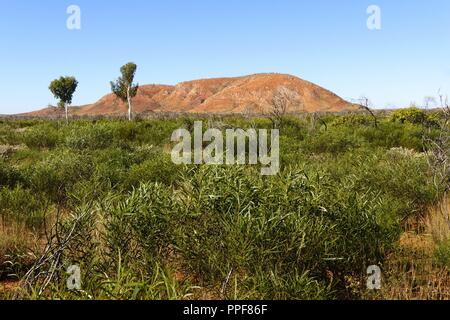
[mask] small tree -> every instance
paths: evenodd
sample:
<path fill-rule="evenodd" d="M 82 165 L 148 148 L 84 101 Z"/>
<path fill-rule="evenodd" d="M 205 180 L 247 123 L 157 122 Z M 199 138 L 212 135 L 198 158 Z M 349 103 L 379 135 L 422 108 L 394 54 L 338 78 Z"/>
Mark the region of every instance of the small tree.
<path fill-rule="evenodd" d="M 51 91 L 55 98 L 59 99 L 58 106 L 64 108 L 65 110 L 66 123 L 68 123 L 68 108 L 72 102 L 73 95 L 76 90 L 78 85 L 78 81 L 73 77 L 61 77 L 51 82 L 49 89 Z"/>
<path fill-rule="evenodd" d="M 131 122 L 132 118 L 132 99 L 137 93 L 139 86 L 138 84 L 133 84 L 134 79 L 137 67 L 137 65 L 131 62 L 123 66 L 120 69 L 122 76 L 115 81 L 111 81 L 111 88 L 113 93 L 119 98 L 123 101 L 128 103 L 128 117 Z"/>

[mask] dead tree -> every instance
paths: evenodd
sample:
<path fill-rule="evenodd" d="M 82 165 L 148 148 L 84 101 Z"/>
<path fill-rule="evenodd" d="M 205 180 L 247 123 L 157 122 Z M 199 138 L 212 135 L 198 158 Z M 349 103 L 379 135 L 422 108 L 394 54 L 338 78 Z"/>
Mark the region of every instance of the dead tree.
<path fill-rule="evenodd" d="M 426 96 L 424 99 L 424 105 L 426 109 L 429 109 L 431 107 L 435 107 L 437 103 L 436 99 L 434 97 L 430 96 Z"/>
<path fill-rule="evenodd" d="M 371 107 L 371 103 L 369 99 L 365 96 L 362 96 L 358 101 L 359 106 L 363 109 L 367 111 L 372 117 L 373 118 L 375 127 L 378 128 L 378 120 L 375 114 L 372 110 Z"/>
<path fill-rule="evenodd" d="M 282 124 L 283 119 L 287 112 L 289 104 L 294 100 L 298 98 L 298 95 L 293 91 L 283 86 L 277 87 L 277 89 L 272 99 L 272 109 L 270 112 L 270 118 L 272 122 L 274 128 L 280 128 Z"/>
<path fill-rule="evenodd" d="M 85 211 L 73 214 L 71 219 L 67 221 L 63 221 L 61 214 L 60 207 L 56 214 L 56 220 L 48 235 L 46 230 L 47 244 L 41 256 L 24 276 L 21 281 L 14 295 L 14 299 L 21 299 L 35 289 L 35 292 L 39 297 L 43 295 L 46 290 L 52 282 L 60 280 L 61 275 L 65 273 L 63 259 L 65 252 L 76 237 L 81 237 L 85 239 L 84 235 L 80 235 L 88 220 L 92 213 L 91 211 Z"/>
<path fill-rule="evenodd" d="M 429 154 L 429 165 L 433 172 L 434 183 L 438 196 L 438 206 L 450 227 L 450 204 L 448 203 L 450 195 L 450 116 L 450 107 L 447 96 L 440 95 L 441 108 L 442 112 L 440 121 L 439 122 L 439 133 L 438 137 L 432 138 L 426 136 L 424 140 L 426 148 Z"/>

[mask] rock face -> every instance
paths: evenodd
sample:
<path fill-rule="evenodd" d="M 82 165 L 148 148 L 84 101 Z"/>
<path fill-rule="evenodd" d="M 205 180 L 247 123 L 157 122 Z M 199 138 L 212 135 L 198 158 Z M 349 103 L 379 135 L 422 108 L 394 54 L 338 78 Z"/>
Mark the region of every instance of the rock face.
<path fill-rule="evenodd" d="M 257 74 L 248 76 L 232 78 L 219 78 L 189 81 L 172 86 L 166 85 L 145 85 L 140 87 L 137 95 L 133 100 L 133 112 L 139 113 L 146 112 L 221 113 L 266 113 L 272 110 L 272 100 L 279 88 L 283 87 L 290 91 L 287 112 L 335 112 L 357 110 L 356 106 L 342 99 L 333 93 L 314 84 L 291 75 L 281 74 Z M 70 114 L 77 115 L 115 115 L 126 113 L 127 105 L 118 99 L 112 94 L 108 94 L 94 104 L 73 108 Z M 27 115 L 57 115 L 60 111 L 54 108 L 48 108 Z"/>

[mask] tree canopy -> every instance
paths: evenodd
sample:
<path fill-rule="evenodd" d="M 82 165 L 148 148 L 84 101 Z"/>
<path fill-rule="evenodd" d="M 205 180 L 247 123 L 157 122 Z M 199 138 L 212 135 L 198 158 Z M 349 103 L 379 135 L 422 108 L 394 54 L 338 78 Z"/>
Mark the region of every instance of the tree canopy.
<path fill-rule="evenodd" d="M 51 82 L 49 89 L 55 97 L 55 98 L 59 99 L 59 106 L 64 107 L 71 104 L 72 102 L 73 95 L 76 90 L 78 85 L 78 81 L 73 77 L 61 77 Z"/>
<path fill-rule="evenodd" d="M 137 64 L 130 62 L 121 67 L 120 71 L 122 75 L 115 81 L 111 81 L 111 88 L 113 93 L 123 101 L 127 101 L 129 98 L 134 97 L 137 93 L 139 86 L 138 84 L 133 84 L 134 79 L 137 68 Z"/>

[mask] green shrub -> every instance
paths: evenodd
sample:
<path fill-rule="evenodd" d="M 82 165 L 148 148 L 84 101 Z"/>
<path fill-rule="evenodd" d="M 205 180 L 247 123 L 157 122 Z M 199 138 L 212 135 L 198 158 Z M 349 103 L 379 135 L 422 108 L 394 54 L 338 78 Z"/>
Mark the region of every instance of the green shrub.
<path fill-rule="evenodd" d="M 435 116 L 431 114 L 429 114 L 424 110 L 414 107 L 405 109 L 401 109 L 393 112 L 390 117 L 391 121 L 396 122 L 404 123 L 408 122 L 414 124 L 419 124 L 432 126 L 437 124 L 437 120 Z"/>
<path fill-rule="evenodd" d="M 174 222 L 172 218 L 177 212 L 178 207 L 174 205 L 174 201 L 171 190 L 159 184 L 143 184 L 129 193 L 122 195 L 112 193 L 95 202 L 94 208 L 90 200 L 73 209 L 77 216 L 83 217 L 80 222 L 77 239 L 70 245 L 74 255 L 72 258 L 90 266 L 90 271 L 101 270 L 105 273 L 114 274 L 123 262 L 132 270 L 148 276 L 153 274 L 152 266 L 163 258 L 167 256 L 172 241 Z M 72 227 L 67 223 L 67 231 Z M 97 230 L 95 226 L 101 226 Z"/>
<path fill-rule="evenodd" d="M 314 134 L 304 140 L 303 145 L 303 150 L 310 153 L 330 153 L 335 155 L 349 151 L 359 147 L 364 143 L 362 137 L 354 135 L 354 130 L 350 128 L 345 127 L 341 127 Z"/>
<path fill-rule="evenodd" d="M 445 267 L 449 269 L 450 269 L 450 241 L 448 240 L 440 243 L 438 247 L 435 252 L 435 257 L 437 262 L 441 267 Z"/>
<path fill-rule="evenodd" d="M 340 274 L 348 274 L 364 268 L 368 263 L 378 263 L 399 236 L 398 225 L 381 222 L 383 211 L 375 194 L 361 194 L 343 184 L 334 183 L 320 173 L 310 174 L 299 171 L 284 172 L 280 177 L 264 180 L 254 172 L 230 168 L 226 169 L 214 168 L 202 168 L 187 175 L 182 183 L 184 192 L 181 198 L 187 201 L 183 207 L 187 208 L 185 219 L 180 225 L 181 235 L 176 246 L 182 251 L 185 262 L 198 274 L 202 274 L 207 282 L 225 278 L 231 269 L 239 270 L 251 277 L 260 269 L 269 272 L 277 270 L 281 273 L 291 273 L 293 264 L 297 267 L 299 273 L 308 272 L 327 286 L 327 281 L 324 275 L 327 270 Z"/>
<path fill-rule="evenodd" d="M 76 150 L 83 150 L 88 149 L 93 150 L 106 148 L 112 145 L 113 141 L 113 135 L 110 129 L 106 126 L 99 124 L 100 125 L 90 124 L 78 126 L 73 126 L 68 133 L 65 140 L 65 144 L 68 148 Z"/>
<path fill-rule="evenodd" d="M 381 122 L 377 128 L 372 127 L 358 128 L 353 133 L 364 138 L 366 142 L 366 146 L 373 147 L 382 147 L 388 149 L 401 147 L 415 150 L 420 152 L 424 150 L 423 141 L 423 127 L 409 123 L 404 124 L 392 122 Z"/>
<path fill-rule="evenodd" d="M 4 221 L 11 221 L 24 223 L 28 226 L 33 227 L 40 227 L 44 221 L 45 215 L 46 201 L 42 194 L 33 192 L 32 190 L 26 189 L 20 186 L 16 186 L 14 189 L 2 188 L 0 190 L 0 213 Z"/>
<path fill-rule="evenodd" d="M 45 148 L 49 149 L 54 148 L 57 144 L 59 140 L 59 135 L 58 131 L 55 126 L 49 123 L 40 124 L 40 125 L 29 128 L 23 134 L 23 142 L 31 149 L 38 149 Z"/>
<path fill-rule="evenodd" d="M 370 115 L 363 114 L 357 113 L 358 114 L 353 114 L 335 117 L 331 123 L 330 126 L 339 126 L 343 125 L 352 126 L 373 126 L 374 124 L 374 120 L 372 116 Z"/>
<path fill-rule="evenodd" d="M 0 187 L 7 186 L 12 187 L 21 181 L 21 176 L 19 172 L 9 164 L 4 161 L 0 158 Z"/>
<path fill-rule="evenodd" d="M 110 123 L 109 126 L 112 130 L 114 135 L 115 140 L 134 141 L 136 140 L 138 136 L 142 129 L 141 130 L 142 125 L 141 123 L 133 122 L 125 121 L 127 122 Z"/>
<path fill-rule="evenodd" d="M 145 161 L 139 164 L 133 165 L 127 173 L 123 183 L 126 188 L 135 187 L 139 186 L 140 183 L 151 182 L 157 182 L 162 183 L 166 185 L 170 185 L 175 182 L 177 178 L 180 171 L 179 167 L 172 163 L 170 156 L 165 154 L 157 154 L 153 153 L 153 158 Z"/>
<path fill-rule="evenodd" d="M 151 120 L 140 123 L 140 128 L 139 133 L 136 138 L 136 141 L 142 144 L 157 146 L 163 146 L 168 143 L 169 143 L 173 132 L 177 129 L 182 128 L 182 123 L 178 120 Z"/>
<path fill-rule="evenodd" d="M 27 183 L 31 188 L 37 192 L 42 192 L 47 194 L 49 198 L 56 202 L 60 202 L 66 198 L 66 191 L 72 186 L 80 180 L 86 179 L 90 177 L 92 173 L 92 162 L 88 156 L 66 150 L 61 151 L 59 150 L 50 155 L 42 161 L 27 169 L 25 174 Z"/>
<path fill-rule="evenodd" d="M 294 267 L 291 272 L 281 274 L 275 270 L 268 273 L 264 271 L 257 272 L 255 276 L 247 279 L 243 283 L 240 288 L 231 288 L 228 296 L 234 299 L 244 299 L 281 300 L 320 300 L 333 299 L 333 293 L 330 286 L 327 286 L 312 277 L 306 272 L 302 274 Z M 235 293 L 236 289 L 240 290 Z"/>
<path fill-rule="evenodd" d="M 120 184 L 125 178 L 130 167 L 138 161 L 139 161 L 133 152 L 116 147 L 112 147 L 107 149 L 99 150 L 92 154 L 93 160 L 95 167 L 93 174 L 98 180 L 103 180 L 108 181 L 113 186 Z"/>
<path fill-rule="evenodd" d="M 8 145 L 17 145 L 21 143 L 20 135 L 17 131 L 14 125 L 13 125 L 9 123 L 1 123 L 0 126 L 0 146 L 1 144 Z"/>

